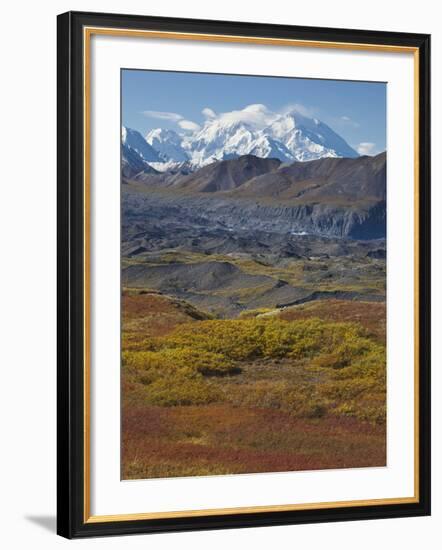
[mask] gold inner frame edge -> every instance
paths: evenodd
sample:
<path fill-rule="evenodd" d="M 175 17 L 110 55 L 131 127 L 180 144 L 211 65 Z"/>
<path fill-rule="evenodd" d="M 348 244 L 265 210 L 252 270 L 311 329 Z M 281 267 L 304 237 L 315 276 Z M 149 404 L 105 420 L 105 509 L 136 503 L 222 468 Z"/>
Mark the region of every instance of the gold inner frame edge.
<path fill-rule="evenodd" d="M 419 502 L 419 298 L 419 123 L 419 49 L 415 47 L 389 45 L 271 38 L 195 33 L 188 33 L 109 28 L 105 27 L 83 27 L 83 46 L 84 156 L 83 160 L 84 172 L 84 364 L 83 388 L 84 392 L 84 497 L 83 501 L 84 523 L 104 523 L 108 522 L 164 519 L 239 514 L 326 509 L 381 505 L 409 504 Z M 233 43 L 247 43 L 261 45 L 373 51 L 377 52 L 412 53 L 414 64 L 414 345 L 414 495 L 409 497 L 310 503 L 242 507 L 211 509 L 105 515 L 91 515 L 90 430 L 90 404 L 91 400 L 90 385 L 90 201 L 90 68 L 90 41 L 93 34 L 102 35 L 144 38 L 186 40 Z"/>

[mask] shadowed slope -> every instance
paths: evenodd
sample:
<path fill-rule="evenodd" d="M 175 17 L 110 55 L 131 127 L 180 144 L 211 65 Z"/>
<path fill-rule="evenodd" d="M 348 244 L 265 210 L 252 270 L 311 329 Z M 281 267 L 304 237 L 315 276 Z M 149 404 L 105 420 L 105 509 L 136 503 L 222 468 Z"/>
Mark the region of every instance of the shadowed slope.
<path fill-rule="evenodd" d="M 288 166 L 283 166 L 273 172 L 250 179 L 230 195 L 237 197 L 265 198 L 284 201 L 295 200 L 305 203 L 314 202 L 340 202 L 344 200 L 351 202 L 357 200 L 364 201 L 383 201 L 386 197 L 386 153 L 372 157 L 365 156 L 354 159 L 334 158 L 328 158 L 307 162 L 296 162 Z"/>

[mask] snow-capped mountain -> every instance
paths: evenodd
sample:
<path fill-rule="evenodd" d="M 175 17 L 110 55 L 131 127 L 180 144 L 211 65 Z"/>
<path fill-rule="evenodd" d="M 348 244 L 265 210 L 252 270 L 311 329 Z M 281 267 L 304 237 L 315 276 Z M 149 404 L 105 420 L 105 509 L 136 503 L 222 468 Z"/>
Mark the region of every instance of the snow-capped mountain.
<path fill-rule="evenodd" d="M 295 110 L 292 111 L 279 117 L 267 128 L 263 130 L 264 134 L 272 136 L 276 140 L 283 143 L 291 153 L 295 160 L 302 161 L 313 160 L 325 157 L 345 157 L 354 158 L 359 156 L 357 152 L 349 146 L 345 140 L 332 130 L 329 126 L 315 118 L 309 118 L 301 114 Z"/>
<path fill-rule="evenodd" d="M 189 161 L 189 158 L 182 146 L 182 142 L 183 138 L 174 131 L 169 129 L 156 128 L 158 129 L 151 130 L 145 137 L 145 140 L 156 150 L 164 161 L 181 162 Z"/>
<path fill-rule="evenodd" d="M 237 121 L 224 120 L 223 118 L 208 120 L 200 131 L 183 138 L 183 145 L 194 165 L 201 166 L 217 160 L 223 160 L 247 154 L 252 154 L 259 157 L 273 157 L 285 162 L 314 160 L 325 157 L 357 157 L 358 153 L 354 150 L 337 134 L 328 126 L 317 119 L 309 119 L 294 110 L 286 114 L 280 115 L 263 129 L 254 127 L 254 125 L 241 120 Z"/>
<path fill-rule="evenodd" d="M 122 144 L 128 147 L 137 153 L 144 161 L 149 162 L 161 162 L 162 160 L 159 155 L 159 154 L 144 138 L 138 131 L 123 126 L 121 136 Z"/>
<path fill-rule="evenodd" d="M 122 141 L 133 149 L 145 160 L 158 171 L 168 171 L 185 166 L 194 170 L 216 161 L 225 160 L 249 154 L 262 158 L 276 158 L 283 162 L 308 161 L 328 157 L 345 157 L 354 158 L 359 156 L 357 152 L 349 146 L 347 142 L 327 125 L 319 120 L 305 116 L 294 109 L 283 114 L 270 114 L 263 105 L 251 105 L 240 111 L 208 118 L 202 127 L 192 132 L 186 132 L 181 135 L 172 130 L 159 128 L 152 130 L 143 138 L 139 132 L 123 127 Z M 259 116 L 259 123 L 255 122 Z"/>
<path fill-rule="evenodd" d="M 283 143 L 275 141 L 272 137 L 255 128 L 251 125 L 241 121 L 226 122 L 222 120 L 211 120 L 206 123 L 201 130 L 192 135 L 185 136 L 183 140 L 183 146 L 187 152 L 193 165 L 203 166 L 217 160 L 224 160 L 250 154 L 263 158 L 274 157 L 286 162 L 294 160 L 290 152 L 286 148 Z"/>

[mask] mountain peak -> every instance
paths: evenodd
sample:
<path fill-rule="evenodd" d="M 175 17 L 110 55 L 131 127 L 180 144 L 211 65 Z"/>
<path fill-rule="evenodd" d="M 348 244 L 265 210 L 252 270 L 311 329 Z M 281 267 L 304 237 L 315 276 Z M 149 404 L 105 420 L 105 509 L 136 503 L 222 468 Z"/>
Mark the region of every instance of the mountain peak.
<path fill-rule="evenodd" d="M 178 163 L 189 161 L 189 158 L 182 145 L 182 138 L 174 130 L 161 128 L 157 128 L 149 131 L 145 138 L 146 142 L 156 150 L 161 158 L 162 161 L 168 162 L 170 161 Z"/>
<path fill-rule="evenodd" d="M 326 157 L 342 157 L 355 158 L 359 156 L 357 152 L 340 136 L 324 123 L 316 118 L 309 118 L 295 109 L 278 117 L 264 132 L 283 143 L 293 156 L 293 160 L 304 161 L 313 160 Z"/>
<path fill-rule="evenodd" d="M 146 141 L 152 145 L 151 141 L 155 139 L 162 139 L 160 140 L 168 139 L 180 141 L 181 139 L 179 135 L 175 131 L 171 129 L 161 128 L 155 128 L 147 133 L 145 137 Z"/>
<path fill-rule="evenodd" d="M 151 145 L 147 143 L 143 136 L 136 130 L 123 126 L 121 132 L 122 144 L 128 147 L 137 153 L 141 158 L 143 160 L 147 162 L 157 162 L 161 160 L 159 155 L 155 149 Z"/>
<path fill-rule="evenodd" d="M 137 131 L 122 127 L 122 141 L 135 150 L 144 160 L 154 163 L 157 170 L 163 171 L 184 163 L 193 170 L 217 161 L 231 159 L 250 154 L 263 158 L 276 158 L 285 163 L 310 161 L 322 158 L 359 157 L 358 153 L 339 135 L 326 124 L 317 118 L 308 116 L 295 107 L 283 113 L 272 112 L 264 104 L 251 104 L 242 109 L 208 117 L 201 128 L 181 135 L 171 129 L 157 128 L 150 130 L 144 138 Z"/>
<path fill-rule="evenodd" d="M 207 120 L 202 129 L 184 139 L 183 144 L 194 166 L 202 166 L 214 161 L 249 154 L 266 158 L 277 158 L 283 162 L 304 161 L 328 157 L 357 157 L 358 153 L 327 125 L 316 118 L 309 118 L 294 108 L 283 114 L 275 115 L 268 112 L 264 105 L 249 105 L 240 112 L 229 113 Z"/>

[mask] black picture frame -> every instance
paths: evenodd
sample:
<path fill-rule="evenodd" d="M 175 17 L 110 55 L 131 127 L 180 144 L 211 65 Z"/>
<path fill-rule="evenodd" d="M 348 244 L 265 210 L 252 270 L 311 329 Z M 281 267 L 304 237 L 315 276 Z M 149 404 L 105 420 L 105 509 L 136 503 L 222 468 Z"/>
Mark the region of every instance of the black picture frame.
<path fill-rule="evenodd" d="M 229 528 L 419 516 L 430 515 L 430 35 L 417 34 L 216 21 L 95 13 L 69 12 L 58 16 L 57 69 L 58 165 L 57 169 L 58 189 L 58 293 L 58 361 L 57 442 L 58 464 L 57 500 L 58 534 L 68 538 Z M 115 29 L 130 29 L 270 38 L 355 44 L 383 45 L 414 48 L 419 61 L 418 83 L 419 87 L 418 126 L 419 159 L 418 240 L 419 303 L 418 316 L 419 350 L 419 406 L 418 413 L 419 441 L 418 498 L 416 502 L 328 508 L 171 518 L 100 521 L 88 522 L 85 513 L 84 409 L 85 401 L 84 368 L 84 271 L 84 147 L 84 47 L 83 32 L 85 27 L 111 27 Z"/>

